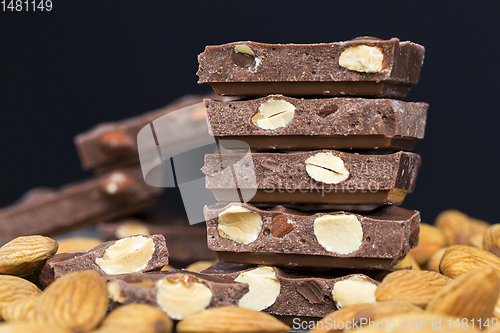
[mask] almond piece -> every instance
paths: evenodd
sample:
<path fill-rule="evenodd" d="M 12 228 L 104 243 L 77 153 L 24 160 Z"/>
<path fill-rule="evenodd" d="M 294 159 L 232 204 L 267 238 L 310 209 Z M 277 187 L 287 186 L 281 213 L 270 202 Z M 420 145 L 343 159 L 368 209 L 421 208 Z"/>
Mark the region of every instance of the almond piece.
<path fill-rule="evenodd" d="M 137 333 L 171 333 L 173 326 L 173 321 L 162 311 L 150 305 L 144 304 L 127 304 L 112 311 L 105 319 L 97 332 L 103 333 L 111 330 L 116 331 L 127 332 L 131 329 Z"/>
<path fill-rule="evenodd" d="M 383 301 L 396 300 L 408 302 L 418 306 L 425 307 L 430 300 L 434 297 L 436 293 L 453 280 L 439 273 L 428 271 L 406 270 L 400 270 L 387 275 L 379 285 L 375 293 L 375 295 L 378 301 Z"/>
<path fill-rule="evenodd" d="M 22 278 L 16 277 L 17 276 L 0 275 L 0 312 L 6 306 L 11 303 L 17 300 L 25 298 L 30 296 L 37 295 L 41 294 L 42 292 L 37 286 L 30 282 Z"/>
<path fill-rule="evenodd" d="M 238 332 L 245 333 L 276 333 L 289 331 L 290 327 L 286 325 L 271 315 L 262 312 L 236 307 L 219 307 L 206 310 L 189 316 L 178 323 L 176 329 L 178 333 L 234 333 Z"/>
<path fill-rule="evenodd" d="M 21 275 L 26 275 L 30 274 L 43 265 L 45 261 L 56 254 L 58 247 L 58 243 L 52 239 L 47 237 L 35 235 L 36 236 L 26 236 L 15 238 L 0 248 L 0 274 Z"/>
<path fill-rule="evenodd" d="M 484 234 L 483 243 L 483 248 L 488 251 L 496 255 L 496 256 L 500 256 L 500 224 L 495 224 L 487 228 Z"/>
<path fill-rule="evenodd" d="M 475 218 L 469 217 L 469 222 L 470 226 L 469 231 L 468 245 L 474 246 L 482 248 L 482 240 L 484 235 L 486 231 L 490 226 L 490 223 Z"/>
<path fill-rule="evenodd" d="M 483 323 L 487 318 L 491 317 L 494 308 L 500 291 L 500 279 L 495 269 L 489 265 L 469 272 L 458 277 L 452 282 L 440 290 L 427 306 L 427 311 L 449 314 L 461 318 L 467 318 L 471 320 L 479 320 Z"/>
<path fill-rule="evenodd" d="M 463 245 L 468 244 L 468 240 L 470 235 L 472 231 L 472 227 L 468 216 L 456 210 L 447 210 L 439 214 L 435 222 L 435 226 L 440 229 L 443 233 L 447 243 L 447 245 Z"/>
<path fill-rule="evenodd" d="M 101 244 L 103 242 L 100 240 L 95 238 L 83 237 L 74 237 L 70 238 L 63 239 L 58 241 L 59 247 L 56 254 L 62 253 L 77 252 L 86 252 Z"/>
<path fill-rule="evenodd" d="M 400 262 L 395 266 L 394 267 L 395 270 L 400 270 L 404 269 L 411 270 L 421 270 L 420 266 L 419 265 L 415 260 L 411 254 L 412 253 L 408 253 L 403 259 L 401 262 Z"/>
<path fill-rule="evenodd" d="M 35 305 L 34 314 L 34 318 L 37 323 L 44 324 L 53 327 L 71 330 L 78 332 L 83 332 L 88 331 L 97 327 L 107 313 L 108 301 L 109 296 L 105 282 L 102 278 L 96 271 L 85 270 L 70 273 L 57 280 L 48 286 L 40 297 Z"/>
<path fill-rule="evenodd" d="M 440 263 L 440 272 L 448 277 L 453 279 L 474 269 L 486 266 L 492 266 L 498 270 L 500 270 L 500 258 L 485 250 L 467 245 L 457 245 L 448 247 L 444 253 Z"/>
<path fill-rule="evenodd" d="M 347 322 L 352 322 L 353 316 L 360 310 L 372 304 L 356 304 L 341 309 L 333 312 L 324 317 L 319 321 L 316 324 L 314 329 L 310 330 L 310 333 L 325 333 L 342 332 L 345 327 L 346 329 Z"/>
<path fill-rule="evenodd" d="M 2 309 L 1 314 L 2 318 L 6 321 L 30 321 L 33 319 L 34 307 L 40 295 L 32 295 L 12 302 L 8 304 Z"/>
<path fill-rule="evenodd" d="M 237 278 L 234 279 L 235 282 L 247 283 L 249 286 L 249 290 L 239 301 L 238 306 L 248 309 L 259 311 L 263 310 L 274 304 L 280 293 L 281 287 L 280 281 L 276 278 L 276 274 L 273 267 L 266 266 L 262 266 L 239 274 Z"/>
<path fill-rule="evenodd" d="M 427 224 L 421 223 L 420 225 L 420 229 L 418 246 L 410 250 L 410 253 L 419 265 L 424 265 L 432 256 L 435 253 L 446 246 L 446 241 L 444 235 L 441 230 L 433 226 Z"/>
<path fill-rule="evenodd" d="M 332 298 L 339 309 L 355 304 L 376 303 L 375 292 L 378 286 L 363 275 L 354 275 L 350 277 L 334 284 L 332 291 Z"/>
<path fill-rule="evenodd" d="M 439 267 L 443 255 L 447 248 L 445 248 L 438 250 L 428 261 L 426 267 L 427 270 L 431 271 L 440 272 Z"/>

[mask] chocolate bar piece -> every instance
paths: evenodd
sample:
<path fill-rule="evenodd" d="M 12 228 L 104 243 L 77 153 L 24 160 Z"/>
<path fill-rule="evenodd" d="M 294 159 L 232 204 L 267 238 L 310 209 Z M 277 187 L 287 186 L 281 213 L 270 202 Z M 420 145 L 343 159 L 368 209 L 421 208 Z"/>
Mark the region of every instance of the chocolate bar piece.
<path fill-rule="evenodd" d="M 198 83 L 209 83 L 218 95 L 239 95 L 246 96 L 267 95 L 276 93 L 293 96 L 315 95 L 332 96 L 346 95 L 388 97 L 405 97 L 411 86 L 418 83 L 421 67 L 423 63 L 425 50 L 423 46 L 407 41 L 401 42 L 396 38 L 386 40 L 370 37 L 361 37 L 345 42 L 314 44 L 268 44 L 253 42 L 238 42 L 215 46 L 207 46 L 204 52 L 199 55 Z"/>
<path fill-rule="evenodd" d="M 174 270 L 170 271 L 136 274 L 129 274 L 118 276 L 109 276 L 105 277 L 112 302 L 111 307 L 132 303 L 145 303 L 159 308 L 172 318 L 179 320 L 190 314 L 212 307 L 231 306 L 237 306 L 239 299 L 248 292 L 248 284 L 235 282 L 229 279 L 215 276 L 191 272 L 186 270 Z"/>
<path fill-rule="evenodd" d="M 233 203 L 226 206 L 220 205 L 205 207 L 204 212 L 207 221 L 208 247 L 216 252 L 220 261 L 239 263 L 274 265 L 352 268 L 389 269 L 402 260 L 409 250 L 417 245 L 420 220 L 420 215 L 418 211 L 407 210 L 396 206 L 386 206 L 367 213 L 360 214 L 342 211 L 324 212 L 313 214 L 290 210 L 279 206 L 269 210 L 263 210 L 246 203 Z"/>
<path fill-rule="evenodd" d="M 102 238 L 106 240 L 112 240 L 121 238 L 135 234 L 142 234 L 147 235 L 156 234 L 160 234 L 164 235 L 168 242 L 170 266 L 179 267 L 184 267 L 196 261 L 215 260 L 216 256 L 214 252 L 208 249 L 207 244 L 207 235 L 205 223 L 190 225 L 186 219 L 166 213 L 160 214 L 149 214 L 144 216 L 144 220 L 136 219 L 131 219 L 110 223 L 100 223 L 97 227 Z"/>
<path fill-rule="evenodd" d="M 249 292 L 239 300 L 239 306 L 269 313 L 274 315 L 285 316 L 322 317 L 338 309 L 360 301 L 354 297 L 354 293 L 364 301 L 369 302 L 375 302 L 374 292 L 381 279 L 378 270 L 371 273 L 343 270 L 338 270 L 326 273 L 305 274 L 277 267 L 263 266 L 255 266 L 240 264 L 217 263 L 202 272 L 208 275 L 219 276 L 240 282 L 244 281 L 249 284 Z M 346 298 L 350 293 L 352 297 Z"/>
<path fill-rule="evenodd" d="M 212 191 L 218 201 L 225 202 L 240 201 L 240 194 L 247 202 L 329 204 L 385 205 L 390 204 L 400 205 L 407 193 L 413 191 L 417 174 L 421 161 L 420 156 L 414 153 L 402 152 L 381 155 L 367 154 L 356 154 L 330 150 L 289 153 L 216 154 L 205 154 L 205 164 L 202 170 L 206 176 L 206 187 Z"/>
<path fill-rule="evenodd" d="M 165 239 L 163 235 L 153 235 L 151 236 L 139 235 L 124 238 L 120 240 L 106 242 L 86 252 L 80 253 L 63 253 L 55 256 L 48 260 L 42 270 L 40 281 L 42 285 L 46 286 L 55 280 L 73 271 L 86 270 L 94 270 L 103 275 L 111 275 L 146 272 L 156 270 L 160 270 L 163 266 L 168 265 L 168 251 Z"/>
<path fill-rule="evenodd" d="M 69 184 L 57 190 L 43 189 L 36 189 L 29 192 L 17 202 L 10 206 L 0 210 L 0 238 L 6 242 L 18 236 L 38 234 L 50 236 L 59 234 L 88 225 L 102 221 L 125 216 L 141 211 L 155 204 L 163 189 L 147 185 L 144 181 L 140 167 L 135 167 L 111 172 L 102 176 L 77 183 Z"/>
<path fill-rule="evenodd" d="M 200 104 L 205 96 L 186 96 L 179 99 L 163 108 L 153 111 L 128 119 L 117 122 L 100 124 L 87 132 L 77 135 L 74 140 L 80 157 L 83 169 L 87 170 L 92 169 L 99 172 L 120 168 L 131 165 L 135 165 L 139 163 L 139 158 L 137 144 L 137 135 L 141 129 L 156 119 L 168 113 L 184 108 L 183 112 L 178 112 L 176 124 L 171 123 L 171 128 L 165 130 L 174 133 L 181 143 L 191 139 L 195 140 L 200 133 L 204 135 L 206 130 L 204 106 Z"/>
<path fill-rule="evenodd" d="M 394 149 L 411 150 L 417 139 L 423 139 L 428 103 L 414 103 L 388 99 L 338 98 L 310 99 L 299 99 L 278 95 L 272 95 L 258 99 L 228 102 L 205 99 L 206 111 L 210 134 L 216 137 L 224 148 L 234 148 L 232 140 L 242 141 L 255 149 L 362 149 Z"/>

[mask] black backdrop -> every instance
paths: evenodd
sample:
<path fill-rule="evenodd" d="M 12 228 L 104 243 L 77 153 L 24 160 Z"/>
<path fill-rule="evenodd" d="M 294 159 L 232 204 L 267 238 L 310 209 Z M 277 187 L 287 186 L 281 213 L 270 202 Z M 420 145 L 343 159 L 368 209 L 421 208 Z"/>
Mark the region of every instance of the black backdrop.
<path fill-rule="evenodd" d="M 403 207 L 421 210 L 424 222 L 432 222 L 439 212 L 448 208 L 455 208 L 493 223 L 497 222 L 500 159 L 497 154 L 500 111 L 498 104 L 500 68 L 500 1 L 475 1 L 466 6 L 454 1 L 282 1 L 233 1 L 223 2 L 92 0 L 53 0 L 53 10 L 49 12 L 0 12 L 0 135 L 1 141 L 0 206 L 9 204 L 29 189 L 40 185 L 55 187 L 90 176 L 90 172 L 82 172 L 73 143 L 73 136 L 100 122 L 118 120 L 160 107 L 184 94 L 209 92 L 209 86 L 197 86 L 197 56 L 207 44 L 218 44 L 241 40 L 251 40 L 274 43 L 306 43 L 340 41 L 366 35 L 387 39 L 393 37 L 416 42 L 426 46 L 426 57 L 419 84 L 411 89 L 406 101 L 424 101 L 430 104 L 425 139 L 417 143 L 415 151 L 424 157 L 415 192 L 407 197 Z"/>

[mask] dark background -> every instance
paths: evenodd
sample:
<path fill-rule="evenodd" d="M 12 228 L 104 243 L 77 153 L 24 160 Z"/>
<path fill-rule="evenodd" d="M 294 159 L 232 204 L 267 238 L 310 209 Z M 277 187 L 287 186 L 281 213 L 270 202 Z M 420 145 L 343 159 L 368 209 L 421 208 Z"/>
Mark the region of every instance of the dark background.
<path fill-rule="evenodd" d="M 426 47 L 426 57 L 419 84 L 413 87 L 405 100 L 430 103 L 425 139 L 417 143 L 415 151 L 424 158 L 415 193 L 408 196 L 403 207 L 421 210 L 424 222 L 432 222 L 437 214 L 444 209 L 455 208 L 492 223 L 497 222 L 500 159 L 497 153 L 500 112 L 498 105 L 500 66 L 500 1 L 476 1 L 467 6 L 453 1 L 303 1 L 299 2 L 243 1 L 220 2 L 92 0 L 53 0 L 52 12 L 0 12 L 0 137 L 1 141 L 0 206 L 9 204 L 31 188 L 38 186 L 56 187 L 92 175 L 81 170 L 72 137 L 100 122 L 118 120 L 158 108 L 185 94 L 209 92 L 210 87 L 197 85 L 197 56 L 207 44 L 219 44 L 241 40 L 250 40 L 273 43 L 308 43 L 340 41 L 366 35 L 387 39 L 394 37 L 419 43 Z"/>

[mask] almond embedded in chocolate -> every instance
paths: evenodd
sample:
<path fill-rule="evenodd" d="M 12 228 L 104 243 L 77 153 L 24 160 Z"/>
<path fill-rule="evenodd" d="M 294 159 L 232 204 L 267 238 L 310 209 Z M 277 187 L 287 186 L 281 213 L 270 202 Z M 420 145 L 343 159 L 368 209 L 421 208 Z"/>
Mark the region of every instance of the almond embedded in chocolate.
<path fill-rule="evenodd" d="M 273 218 L 271 228 L 270 230 L 272 235 L 275 237 L 283 238 L 286 235 L 292 231 L 295 227 L 286 217 L 285 215 L 281 214 L 279 214 Z"/>

